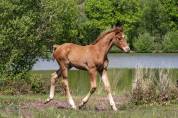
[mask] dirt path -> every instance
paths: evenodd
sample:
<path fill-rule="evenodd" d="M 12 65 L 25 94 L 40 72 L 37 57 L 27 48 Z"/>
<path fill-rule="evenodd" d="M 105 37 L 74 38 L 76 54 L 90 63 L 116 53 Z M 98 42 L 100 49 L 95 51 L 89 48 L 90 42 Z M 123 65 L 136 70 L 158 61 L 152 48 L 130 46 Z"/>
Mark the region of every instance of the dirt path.
<path fill-rule="evenodd" d="M 27 103 L 25 103 L 21 104 L 21 109 L 34 108 L 38 109 L 39 110 L 45 109 L 46 108 L 53 107 L 59 109 L 69 109 L 70 107 L 70 106 L 67 101 L 68 100 L 59 100 L 55 99 L 46 104 L 44 104 L 44 101 L 35 101 Z M 89 100 L 89 102 L 85 105 L 91 107 L 95 107 L 95 109 L 99 111 L 102 110 L 108 110 L 110 108 L 109 105 L 107 98 L 108 97 L 94 97 Z M 117 106 L 120 106 L 127 103 L 129 100 L 129 96 L 127 95 L 123 95 L 125 96 L 115 96 L 113 97 L 115 102 Z M 81 99 L 74 99 L 74 100 L 76 103 L 77 106 L 81 101 Z M 83 110 L 87 108 L 85 107 L 84 107 Z"/>
<path fill-rule="evenodd" d="M 47 108 L 52 107 L 58 109 L 71 109 L 69 104 L 68 104 L 67 100 L 57 100 L 55 99 L 46 104 L 44 104 L 44 101 L 39 101 L 41 100 L 26 103 L 22 103 L 20 109 L 22 116 L 24 116 L 26 118 L 31 118 L 32 114 L 31 114 L 29 109 L 33 108 L 33 109 L 35 108 L 37 110 L 43 110 Z M 111 108 L 108 102 L 107 97 L 95 97 L 93 96 L 86 105 L 87 106 L 85 106 L 80 110 L 88 110 L 97 111 L 99 112 L 104 111 L 111 110 Z M 125 96 L 115 96 L 113 97 L 117 107 L 119 108 L 121 106 L 127 104 L 130 98 L 128 95 L 123 95 Z M 77 98 L 73 100 L 76 102 L 76 105 L 80 105 L 78 104 L 82 101 L 81 100 L 80 98 Z"/>

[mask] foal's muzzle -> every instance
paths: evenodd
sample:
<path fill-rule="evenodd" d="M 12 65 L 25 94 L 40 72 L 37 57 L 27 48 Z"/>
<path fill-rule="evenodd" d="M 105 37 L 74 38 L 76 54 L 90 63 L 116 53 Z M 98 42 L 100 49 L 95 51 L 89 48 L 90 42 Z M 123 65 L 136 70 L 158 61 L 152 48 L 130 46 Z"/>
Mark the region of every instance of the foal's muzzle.
<path fill-rule="evenodd" d="M 128 47 L 124 47 L 123 50 L 125 52 L 130 52 L 130 48 L 127 46 Z"/>

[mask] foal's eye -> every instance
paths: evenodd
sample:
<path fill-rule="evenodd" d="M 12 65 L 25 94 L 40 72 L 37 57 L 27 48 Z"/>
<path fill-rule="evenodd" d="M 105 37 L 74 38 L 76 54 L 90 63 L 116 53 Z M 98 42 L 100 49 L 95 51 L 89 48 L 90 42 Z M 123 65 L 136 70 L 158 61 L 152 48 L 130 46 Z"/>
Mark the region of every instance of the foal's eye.
<path fill-rule="evenodd" d="M 116 39 L 120 41 L 121 39 L 122 38 L 118 38 Z"/>

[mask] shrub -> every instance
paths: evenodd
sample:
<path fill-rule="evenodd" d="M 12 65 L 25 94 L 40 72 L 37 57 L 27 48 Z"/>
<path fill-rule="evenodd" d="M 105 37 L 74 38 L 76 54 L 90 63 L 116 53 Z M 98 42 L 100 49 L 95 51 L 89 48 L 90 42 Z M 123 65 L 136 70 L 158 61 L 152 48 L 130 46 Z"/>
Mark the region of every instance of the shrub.
<path fill-rule="evenodd" d="M 43 77 L 41 74 L 32 72 L 28 72 L 26 73 L 20 73 L 15 75 L 10 75 L 4 74 L 0 76 L 0 95 L 14 95 L 31 94 L 37 94 L 35 93 L 41 94 L 45 94 L 49 93 L 50 85 L 50 77 L 47 76 L 47 78 Z M 62 81 L 57 81 L 56 86 L 56 91 L 57 91 L 62 95 L 66 94 L 65 93 L 63 87 Z"/>
<path fill-rule="evenodd" d="M 171 31 L 173 32 L 169 32 L 165 35 L 164 40 L 162 46 L 163 44 L 163 50 L 166 52 L 173 52 L 178 51 L 178 31 Z"/>
<path fill-rule="evenodd" d="M 34 74 L 26 73 L 20 73 L 15 75 L 5 75 L 4 73 L 4 75 L 0 77 L 0 94 L 7 95 L 16 95 L 23 94 L 40 93 L 45 93 L 49 91 L 49 84 L 44 81 L 42 81 L 40 77 Z"/>
<path fill-rule="evenodd" d="M 2 84 L 0 87 L 0 94 L 9 94 L 13 95 L 18 94 L 24 94 L 29 92 L 30 90 L 30 86 L 29 84 L 30 80 L 30 76 L 28 74 L 24 73 L 18 73 L 20 74 L 16 74 L 16 76 L 12 75 L 14 76 L 10 75 L 4 74 L 0 77 L 0 80 Z"/>
<path fill-rule="evenodd" d="M 158 70 L 140 69 L 136 69 L 135 73 L 135 77 L 134 81 L 132 85 L 132 102 L 136 104 L 151 103 L 155 103 L 153 102 L 159 103 L 161 104 L 166 102 L 167 101 L 173 100 L 177 98 L 178 98 L 178 88 L 176 88 L 176 84 L 174 84 L 171 80 L 171 78 L 168 78 L 169 72 L 169 70 L 163 69 Z"/>
<path fill-rule="evenodd" d="M 136 38 L 135 41 L 133 44 L 136 51 L 141 52 L 152 52 L 152 51 L 154 48 L 154 38 L 148 33 L 142 33 L 144 34 L 140 34 L 137 40 Z"/>

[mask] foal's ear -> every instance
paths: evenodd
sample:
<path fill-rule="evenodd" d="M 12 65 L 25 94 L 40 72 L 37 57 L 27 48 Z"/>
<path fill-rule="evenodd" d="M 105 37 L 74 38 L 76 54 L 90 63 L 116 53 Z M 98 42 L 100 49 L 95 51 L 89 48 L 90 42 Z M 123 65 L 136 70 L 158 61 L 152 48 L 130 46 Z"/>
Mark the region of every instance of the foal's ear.
<path fill-rule="evenodd" d="M 117 27 L 122 27 L 122 25 L 121 21 L 117 21 L 115 25 Z"/>
<path fill-rule="evenodd" d="M 116 27 L 115 30 L 116 35 L 117 34 L 121 32 L 123 32 L 123 28 L 121 27 Z"/>
<path fill-rule="evenodd" d="M 123 27 L 121 26 L 120 27 L 116 27 L 122 32 L 123 31 Z"/>

